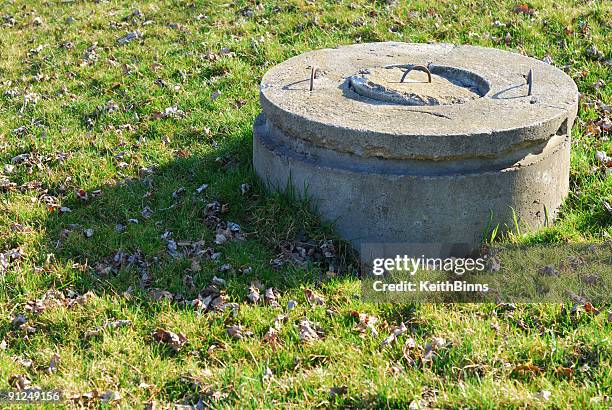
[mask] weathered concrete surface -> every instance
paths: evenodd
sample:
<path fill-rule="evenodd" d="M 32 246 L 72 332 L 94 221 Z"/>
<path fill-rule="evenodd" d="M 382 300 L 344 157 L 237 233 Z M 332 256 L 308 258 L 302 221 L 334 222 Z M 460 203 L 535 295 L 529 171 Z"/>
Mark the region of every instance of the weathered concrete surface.
<path fill-rule="evenodd" d="M 535 227 L 554 217 L 568 190 L 570 138 L 568 134 L 577 112 L 578 92 L 572 80 L 558 69 L 528 57 L 493 49 L 442 44 L 375 43 L 314 51 L 293 58 L 271 69 L 262 79 L 261 100 L 263 111 L 254 124 L 254 164 L 256 172 L 272 188 L 284 188 L 291 184 L 300 192 L 311 196 L 322 216 L 335 223 L 337 231 L 357 248 L 363 242 L 466 243 L 476 248 L 491 216 L 491 223 L 512 226 L 512 208 L 523 225 Z M 418 94 L 438 100 L 442 104 L 413 106 L 375 96 L 368 98 L 354 91 L 352 80 L 369 76 L 387 91 Z M 431 65 L 437 89 L 427 89 L 420 72 L 411 73 L 409 85 L 394 84 L 391 76 L 382 73 L 401 72 L 386 67 L 411 64 Z M 525 76 L 530 68 L 535 72 L 534 93 L 528 97 Z M 312 93 L 309 89 L 310 68 L 314 64 L 319 70 Z M 444 80 L 452 83 L 447 91 L 443 86 Z"/>
<path fill-rule="evenodd" d="M 358 75 L 352 76 L 347 79 L 349 89 L 365 97 L 380 101 L 413 106 L 459 104 L 478 98 L 485 94 L 488 88 L 480 90 L 477 83 L 471 81 L 470 77 L 462 75 L 462 71 L 454 70 L 444 70 L 440 67 L 428 67 L 433 71 L 431 83 L 426 72 L 410 71 L 403 82 L 401 80 L 409 66 L 391 66 L 389 67 L 380 67 L 364 70 Z"/>

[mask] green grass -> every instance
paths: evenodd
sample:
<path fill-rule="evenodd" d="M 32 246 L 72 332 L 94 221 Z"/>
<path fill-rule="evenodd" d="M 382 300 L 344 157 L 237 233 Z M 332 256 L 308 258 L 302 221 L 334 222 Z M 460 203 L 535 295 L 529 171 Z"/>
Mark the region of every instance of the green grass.
<path fill-rule="evenodd" d="M 482 45 L 517 51 L 541 59 L 547 57 L 573 77 L 583 95 L 573 134 L 571 192 L 555 224 L 533 233 L 507 235 L 503 240 L 521 243 L 560 242 L 605 242 L 612 234 L 612 218 L 601 202 L 612 202 L 612 175 L 596 161 L 597 150 L 612 156 L 609 134 L 592 132 L 592 125 L 605 114 L 599 104 L 612 105 L 612 5 L 605 1 L 532 1 L 533 16 L 513 12 L 517 3 L 505 1 L 377 2 L 273 2 L 85 1 L 2 1 L 0 25 L 0 241 L 0 253 L 17 248 L 20 255 L 0 275 L 0 338 L 6 342 L 0 353 L 0 389 L 9 389 L 13 375 L 25 375 L 34 385 L 75 395 L 91 392 L 119 391 L 120 399 L 113 403 L 91 398 L 92 406 L 142 407 L 146 403 L 204 403 L 217 407 L 408 407 L 412 402 L 442 408 L 556 407 L 609 407 L 612 382 L 610 366 L 612 332 L 607 313 L 572 315 L 555 304 L 521 305 L 511 312 L 492 305 L 377 305 L 361 303 L 350 252 L 304 203 L 264 192 L 251 168 L 251 126 L 258 111 L 258 81 L 269 67 L 303 51 L 352 43 L 389 40 L 417 42 L 437 41 Z M 234 315 L 230 310 L 199 313 L 189 303 L 216 275 L 227 280 L 227 300 L 241 304 Z M 217 245 L 206 209 L 214 200 L 226 206 L 218 218 L 240 224 L 246 240 Z M 40 298 L 51 288 L 70 294 L 95 293 L 84 304 L 49 306 L 40 315 L 26 310 L 26 303 Z M 278 289 L 281 309 L 247 303 L 248 285 L 254 280 Z M 180 257 L 169 256 L 165 231 L 176 241 L 201 242 L 222 254 L 214 261 L 179 246 Z M 299 241 L 318 251 L 307 264 L 293 264 L 290 259 L 276 268 L 270 262 Z M 276 347 L 264 340 L 265 333 L 290 300 L 299 302 L 282 326 Z M 151 336 L 158 327 L 186 335 L 187 341 L 177 352 Z M 359 335 L 352 311 L 377 316 L 379 335 Z M 299 340 L 298 323 L 304 316 L 321 327 L 325 336 L 309 343 Z M 86 331 L 116 319 L 130 320 L 132 324 L 85 337 Z M 429 362 L 421 360 L 424 346 L 438 336 L 447 340 Z M 402 320 L 409 328 L 394 344 L 381 348 L 382 341 Z M 238 323 L 254 334 L 239 341 L 227 335 L 226 328 Z M 313 289 L 325 299 L 325 306 L 309 306 L 303 289 Z M 168 290 L 175 300 L 151 300 L 150 289 Z M 122 46 L 116 40 L 137 29 L 142 36 Z M 29 330 L 11 323 L 18 314 L 25 314 Z M 335 245 L 330 258 L 320 251 L 328 239 Z M 53 352 L 61 358 L 56 370 L 47 372 Z M 421 347 L 402 353 L 409 336 Z M 162 115 L 169 106 L 180 110 L 177 116 Z M 148 219 L 140 215 L 145 206 L 154 211 Z M 604 55 L 600 60 L 591 53 L 593 45 Z M 195 190 L 205 182 L 210 187 L 199 195 Z M 229 272 L 218 272 L 223 263 L 233 265 Z M 548 400 L 537 398 L 542 390 L 551 392 Z M 89 194 L 86 202 L 77 196 L 79 189 Z M 20 154 L 28 154 L 26 161 L 11 161 Z M 243 183 L 253 187 L 244 195 L 240 188 Z M 71 212 L 59 214 L 58 206 L 71 208 Z M 29 367 L 15 357 L 33 361 Z M 171 195 L 183 186 L 184 194 Z"/>

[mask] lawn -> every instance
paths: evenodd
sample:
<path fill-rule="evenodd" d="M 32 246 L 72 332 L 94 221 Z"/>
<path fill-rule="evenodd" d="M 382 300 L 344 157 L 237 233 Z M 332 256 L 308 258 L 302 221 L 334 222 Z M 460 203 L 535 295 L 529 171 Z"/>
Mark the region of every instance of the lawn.
<path fill-rule="evenodd" d="M 526 5 L 505 1 L 324 2 L 108 1 L 15 1 L 0 2 L 0 390 L 35 386 L 63 391 L 66 406 L 158 408 L 195 404 L 224 408 L 380 407 L 495 408 L 504 407 L 609 408 L 612 394 L 612 316 L 610 305 L 575 309 L 557 304 L 502 305 L 484 304 L 369 304 L 361 301 L 353 254 L 302 200 L 264 191 L 251 167 L 252 122 L 259 112 L 258 81 L 269 67 L 304 51 L 350 43 L 379 41 L 440 42 L 481 45 L 516 51 L 557 65 L 575 80 L 582 95 L 579 115 L 572 133 L 571 192 L 556 223 L 535 233 L 503 235 L 495 240 L 523 243 L 559 242 L 604 243 L 612 238 L 612 163 L 611 123 L 612 97 L 612 1 L 534 1 Z"/>

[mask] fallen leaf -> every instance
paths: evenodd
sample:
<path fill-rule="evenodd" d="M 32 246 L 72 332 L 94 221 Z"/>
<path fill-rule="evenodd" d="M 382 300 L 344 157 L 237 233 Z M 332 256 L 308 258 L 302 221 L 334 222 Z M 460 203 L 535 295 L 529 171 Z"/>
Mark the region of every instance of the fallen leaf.
<path fill-rule="evenodd" d="M 402 373 L 403 369 L 398 366 L 391 366 L 387 368 L 387 373 L 388 373 L 393 376 L 398 376 Z"/>
<path fill-rule="evenodd" d="M 265 379 L 269 379 L 273 377 L 273 373 L 271 369 L 267 366 L 266 367 L 264 371 L 263 378 Z"/>
<path fill-rule="evenodd" d="M 33 362 L 31 359 L 20 357 L 22 356 L 13 356 L 12 358 L 14 362 L 26 368 L 30 368 L 32 366 Z"/>
<path fill-rule="evenodd" d="M 407 328 L 403 322 L 400 325 L 393 328 L 390 335 L 386 338 L 385 338 L 381 344 L 381 347 L 384 347 L 392 343 L 396 340 L 398 336 L 406 332 Z"/>
<path fill-rule="evenodd" d="M 172 197 L 175 199 L 177 199 L 185 192 L 185 188 L 184 187 L 180 187 L 172 193 Z"/>
<path fill-rule="evenodd" d="M 487 270 L 490 272 L 495 273 L 500 271 L 501 267 L 501 262 L 499 256 L 496 255 L 491 257 L 487 260 Z"/>
<path fill-rule="evenodd" d="M 248 289 L 248 293 L 247 298 L 251 303 L 256 304 L 257 304 L 260 299 L 260 295 L 258 287 L 251 284 L 251 285 Z"/>
<path fill-rule="evenodd" d="M 77 190 L 76 194 L 79 199 L 83 201 L 87 201 L 88 199 L 88 194 L 85 190 L 81 189 Z"/>
<path fill-rule="evenodd" d="M 156 301 L 169 300 L 167 301 L 172 302 L 174 298 L 174 295 L 168 291 L 159 289 L 153 289 L 149 291 L 149 297 Z"/>
<path fill-rule="evenodd" d="M 304 291 L 305 297 L 306 295 L 306 300 L 312 305 L 324 305 L 324 299 L 320 296 L 315 293 L 311 290 L 305 287 Z"/>
<path fill-rule="evenodd" d="M 145 218 L 149 218 L 153 215 L 153 211 L 150 207 L 146 206 L 141 212 L 141 215 Z"/>
<path fill-rule="evenodd" d="M 48 373 L 53 373 L 57 371 L 60 362 L 60 358 L 59 354 L 55 353 L 53 353 L 50 359 L 50 363 L 48 369 Z"/>
<path fill-rule="evenodd" d="M 413 337 L 408 337 L 402 349 L 402 352 L 404 357 L 408 363 L 412 364 L 414 361 L 413 354 L 416 348 L 417 348 L 417 344 Z"/>
<path fill-rule="evenodd" d="M 612 157 L 607 156 L 606 152 L 600 151 L 596 151 L 596 158 L 600 164 L 604 167 L 612 167 Z"/>
<path fill-rule="evenodd" d="M 241 194 L 243 195 L 247 193 L 251 190 L 251 185 L 246 183 L 242 183 L 240 187 Z"/>
<path fill-rule="evenodd" d="M 573 374 L 575 369 L 562 366 L 560 366 L 555 369 L 555 371 L 556 375 L 562 377 L 571 377 Z"/>
<path fill-rule="evenodd" d="M 262 340 L 267 343 L 271 346 L 274 351 L 277 347 L 282 345 L 282 342 L 279 336 L 280 326 L 277 322 L 277 320 L 275 320 L 274 324 L 270 327 L 263 337 Z"/>
<path fill-rule="evenodd" d="M 586 48 L 586 54 L 595 60 L 603 60 L 605 57 L 605 55 L 601 50 L 600 51 L 594 43 Z M 588 26 L 585 26 L 586 31 L 588 31 Z"/>
<path fill-rule="evenodd" d="M 105 391 L 100 394 L 100 399 L 102 402 L 109 403 L 118 401 L 122 398 L 121 397 L 120 393 L 117 391 Z"/>
<path fill-rule="evenodd" d="M 132 41 L 142 37 L 142 33 L 138 30 L 131 32 L 128 33 L 124 36 L 118 39 L 117 42 L 118 44 L 123 45 L 127 44 Z"/>
<path fill-rule="evenodd" d="M 378 319 L 377 317 L 369 315 L 365 313 L 360 313 L 355 311 L 351 312 L 351 316 L 359 318 L 359 322 L 355 326 L 355 330 L 364 335 L 368 330 L 373 336 L 378 336 L 378 332 L 374 325 L 377 323 Z"/>
<path fill-rule="evenodd" d="M 168 253 L 175 258 L 181 254 L 178 251 L 178 245 L 175 240 L 170 239 L 166 244 L 166 248 L 168 248 Z"/>
<path fill-rule="evenodd" d="M 550 391 L 546 390 L 542 390 L 533 395 L 536 400 L 547 401 L 550 399 L 552 393 Z"/>
<path fill-rule="evenodd" d="M 155 340 L 161 343 L 164 343 L 171 347 L 175 351 L 179 351 L 182 346 L 187 342 L 186 336 L 182 333 L 174 333 L 170 331 L 164 329 L 158 328 L 152 335 Z"/>
<path fill-rule="evenodd" d="M 66 398 L 75 404 L 79 404 L 83 407 L 90 407 L 95 400 L 99 400 L 100 396 L 97 390 L 94 390 L 89 392 L 79 393 L 71 395 Z"/>
<path fill-rule="evenodd" d="M 18 327 L 26 323 L 27 319 L 26 318 L 23 314 L 19 314 L 15 316 L 12 321 L 12 325 L 15 327 Z"/>
<path fill-rule="evenodd" d="M 596 308 L 589 302 L 588 302 L 584 304 L 584 308 L 585 312 L 594 314 L 596 315 L 600 313 L 600 310 Z"/>
<path fill-rule="evenodd" d="M 300 321 L 298 326 L 299 328 L 299 338 L 300 340 L 309 342 L 321 339 L 322 335 L 315 329 L 315 325 L 310 321 L 305 318 Z"/>
<path fill-rule="evenodd" d="M 516 6 L 515 5 L 514 12 L 518 14 L 533 15 L 535 11 L 533 8 L 532 8 L 527 4 L 520 4 Z"/>
<path fill-rule="evenodd" d="M 218 245 L 224 244 L 228 239 L 225 235 L 221 233 L 217 233 L 215 236 L 215 238 L 214 243 Z"/>
<path fill-rule="evenodd" d="M 522 375 L 529 375 L 533 376 L 542 373 L 542 368 L 536 365 L 529 363 L 527 364 L 522 364 L 518 365 L 514 368 L 512 372 L 515 373 Z"/>
<path fill-rule="evenodd" d="M 433 353 L 438 349 L 443 347 L 447 344 L 446 343 L 445 339 L 438 337 L 434 337 L 431 342 L 426 343 L 424 350 L 423 356 L 423 360 L 426 361 L 431 361 L 433 358 Z"/>
<path fill-rule="evenodd" d="M 237 339 L 242 339 L 246 337 L 252 336 L 253 333 L 243 328 L 242 326 L 238 325 L 234 325 L 232 326 L 227 328 L 227 332 L 230 337 Z"/>
<path fill-rule="evenodd" d="M 11 375 L 8 380 L 9 385 L 17 390 L 24 390 L 28 388 L 31 384 L 30 380 L 26 377 L 28 376 L 24 374 L 20 374 L 16 375 Z"/>
<path fill-rule="evenodd" d="M 277 300 L 277 296 L 276 292 L 274 288 L 267 288 L 265 291 L 264 295 L 264 299 L 265 303 L 273 307 L 274 308 L 280 308 L 280 305 Z"/>
<path fill-rule="evenodd" d="M 408 337 L 406 341 L 404 346 L 407 348 L 412 349 L 416 348 L 417 345 L 415 339 L 411 337 Z"/>
<path fill-rule="evenodd" d="M 538 273 L 549 276 L 559 276 L 559 272 L 552 266 L 550 265 L 546 265 L 538 270 Z"/>

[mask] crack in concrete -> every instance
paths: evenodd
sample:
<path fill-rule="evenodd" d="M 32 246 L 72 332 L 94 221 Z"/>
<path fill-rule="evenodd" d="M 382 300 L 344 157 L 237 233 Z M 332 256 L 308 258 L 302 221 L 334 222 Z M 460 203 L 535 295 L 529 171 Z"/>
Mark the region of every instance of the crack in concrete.
<path fill-rule="evenodd" d="M 412 109 L 414 110 L 409 110 L 412 112 L 421 113 L 431 115 L 438 117 L 447 119 L 451 120 L 452 118 L 443 114 L 433 112 L 416 110 Z"/>

